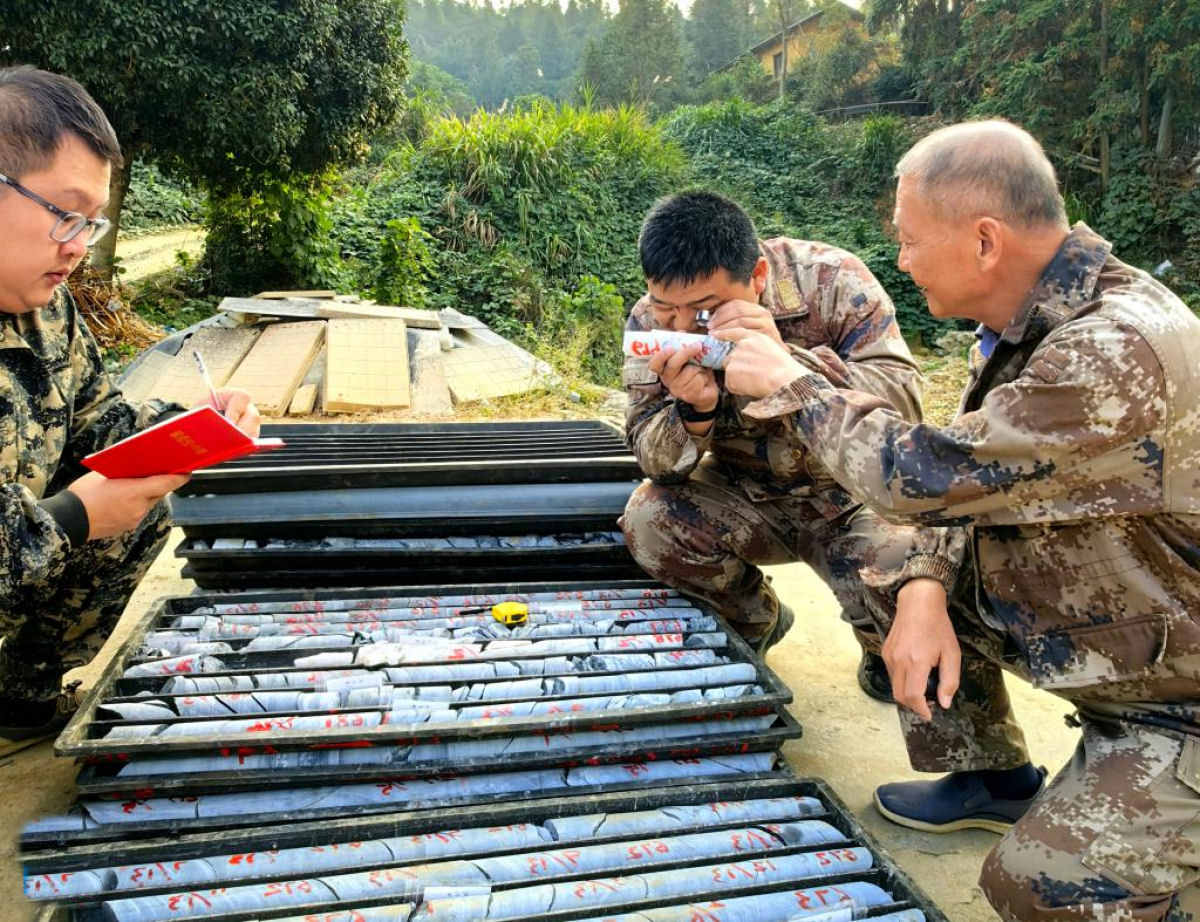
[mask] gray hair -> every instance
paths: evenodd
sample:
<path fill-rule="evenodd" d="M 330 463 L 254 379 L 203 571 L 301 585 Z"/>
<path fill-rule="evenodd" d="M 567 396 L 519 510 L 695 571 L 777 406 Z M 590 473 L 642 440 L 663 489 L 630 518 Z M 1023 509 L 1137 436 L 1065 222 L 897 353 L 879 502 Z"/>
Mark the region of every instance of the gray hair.
<path fill-rule="evenodd" d="M 976 215 L 989 215 L 1021 227 L 1067 226 L 1067 219 L 1055 172 L 1039 143 L 1029 133 L 1005 120 L 964 122 L 939 129 L 919 141 L 899 160 L 894 176 L 915 181 L 922 200 L 942 219 L 953 220 Z"/>
<path fill-rule="evenodd" d="M 117 169 L 124 164 L 116 134 L 104 113 L 83 87 L 73 79 L 28 66 L 0 68 L 0 171 L 16 179 L 49 166 L 67 133 L 74 134 L 99 156 Z"/>

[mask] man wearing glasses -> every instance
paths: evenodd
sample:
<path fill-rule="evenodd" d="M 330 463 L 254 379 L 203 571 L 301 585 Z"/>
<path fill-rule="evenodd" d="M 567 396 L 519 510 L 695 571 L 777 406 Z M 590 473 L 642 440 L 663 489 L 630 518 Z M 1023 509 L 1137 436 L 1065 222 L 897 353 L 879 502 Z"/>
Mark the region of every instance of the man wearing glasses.
<path fill-rule="evenodd" d="M 141 405 L 127 400 L 104 371 L 99 350 L 63 283 L 88 251 L 110 228 L 101 213 L 108 201 L 111 168 L 122 163 L 118 141 L 104 113 L 75 80 L 26 67 L 0 69 L 0 638 L 0 757 L 61 730 L 75 706 L 73 690 L 60 691 L 63 671 L 89 662 L 114 627 L 132 592 L 163 545 L 170 526 L 164 497 L 187 480 L 182 475 L 110 480 L 81 468 L 80 458 L 155 423 L 180 407 L 153 400 Z M 245 393 L 229 390 L 220 393 L 227 417 L 248 433 L 257 434 L 260 419 Z"/>
<path fill-rule="evenodd" d="M 792 624 L 793 612 L 780 602 L 759 566 L 804 560 L 835 593 L 864 650 L 857 677 L 865 693 L 890 702 L 891 691 L 870 617 L 859 601 L 858 574 L 863 566 L 892 567 L 907 555 L 911 536 L 876 523 L 864 530 L 858 504 L 805 449 L 791 423 L 750 419 L 743 411 L 748 402 L 725 389 L 723 374 L 695 364 L 698 346 L 625 360 L 626 439 L 648 478 L 633 494 L 621 520 L 629 549 L 641 567 L 660 580 L 709 601 L 761 654 L 781 639 Z M 897 326 L 892 302 L 864 264 L 849 252 L 821 243 L 783 238 L 759 240 L 750 217 L 733 200 L 699 189 L 660 200 L 645 218 L 638 244 L 648 292 L 633 308 L 625 329 L 687 332 L 760 331 L 784 349 L 812 349 L 830 375 L 844 385 L 876 393 L 907 419 L 920 419 L 920 374 Z"/>

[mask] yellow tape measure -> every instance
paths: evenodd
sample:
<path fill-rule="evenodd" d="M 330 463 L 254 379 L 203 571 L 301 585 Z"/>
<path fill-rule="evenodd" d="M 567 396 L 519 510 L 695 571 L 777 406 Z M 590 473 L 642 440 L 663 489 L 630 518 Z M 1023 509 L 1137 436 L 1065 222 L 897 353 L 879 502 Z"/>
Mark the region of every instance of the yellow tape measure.
<path fill-rule="evenodd" d="M 525 624 L 528 620 L 529 606 L 524 603 L 512 601 L 495 604 L 491 610 L 492 615 L 498 622 L 510 626 Z"/>

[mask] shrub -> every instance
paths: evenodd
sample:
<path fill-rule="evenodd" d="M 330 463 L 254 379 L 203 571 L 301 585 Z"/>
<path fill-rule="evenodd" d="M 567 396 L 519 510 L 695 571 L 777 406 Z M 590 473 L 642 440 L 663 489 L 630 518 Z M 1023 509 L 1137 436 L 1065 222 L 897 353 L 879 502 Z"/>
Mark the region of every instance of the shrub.
<path fill-rule="evenodd" d="M 137 159 L 131 166 L 131 181 L 124 200 L 121 217 L 121 231 L 148 230 L 162 227 L 201 223 L 204 212 L 204 196 L 187 183 L 167 177 L 154 165 Z"/>
<path fill-rule="evenodd" d="M 213 293 L 224 295 L 246 295 L 263 288 L 294 288 L 337 287 L 343 279 L 338 251 L 331 235 L 333 226 L 328 204 L 329 177 L 299 177 L 288 180 L 265 178 L 235 190 L 210 194 L 207 215 L 208 232 L 204 260 Z"/>

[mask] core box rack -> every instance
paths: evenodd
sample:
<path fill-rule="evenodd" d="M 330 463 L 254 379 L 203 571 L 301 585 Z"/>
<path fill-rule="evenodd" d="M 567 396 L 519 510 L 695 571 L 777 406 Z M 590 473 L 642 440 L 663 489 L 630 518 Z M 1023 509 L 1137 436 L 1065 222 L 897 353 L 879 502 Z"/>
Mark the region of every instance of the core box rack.
<path fill-rule="evenodd" d="M 39 916 L 39 922 L 184 919 L 390 922 L 424 919 L 511 922 L 696 922 L 885 919 L 901 922 L 947 922 L 946 918 L 887 856 L 824 783 L 771 771 L 734 778 L 683 778 L 651 785 L 628 782 L 562 797 L 531 790 L 502 802 L 428 805 L 423 809 L 378 816 L 359 816 L 109 843 L 28 848 L 24 855 L 26 892 L 36 898 L 57 900 Z"/>
<path fill-rule="evenodd" d="M 554 583 L 198 595 L 164 600 L 146 615 L 56 744 L 58 754 L 87 759 L 76 784 L 82 795 L 112 798 L 136 792 L 140 799 L 418 777 L 488 773 L 498 766 L 549 767 L 773 751 L 801 730 L 784 708 L 792 693 L 715 613 L 646 579 L 611 583 Z M 531 608 L 525 625 L 503 626 L 490 613 L 494 602 L 523 600 Z"/>
<path fill-rule="evenodd" d="M 452 573 L 463 582 L 628 578 L 641 574 L 617 530 L 617 520 L 642 474 L 616 427 L 602 420 L 565 422 L 410 424 L 266 425 L 262 434 L 284 438 L 286 447 L 266 454 L 248 456 L 198 472 L 172 499 L 173 515 L 186 536 L 175 551 L 185 562 L 184 574 L 206 589 L 417 584 L 429 581 L 431 572 Z"/>

